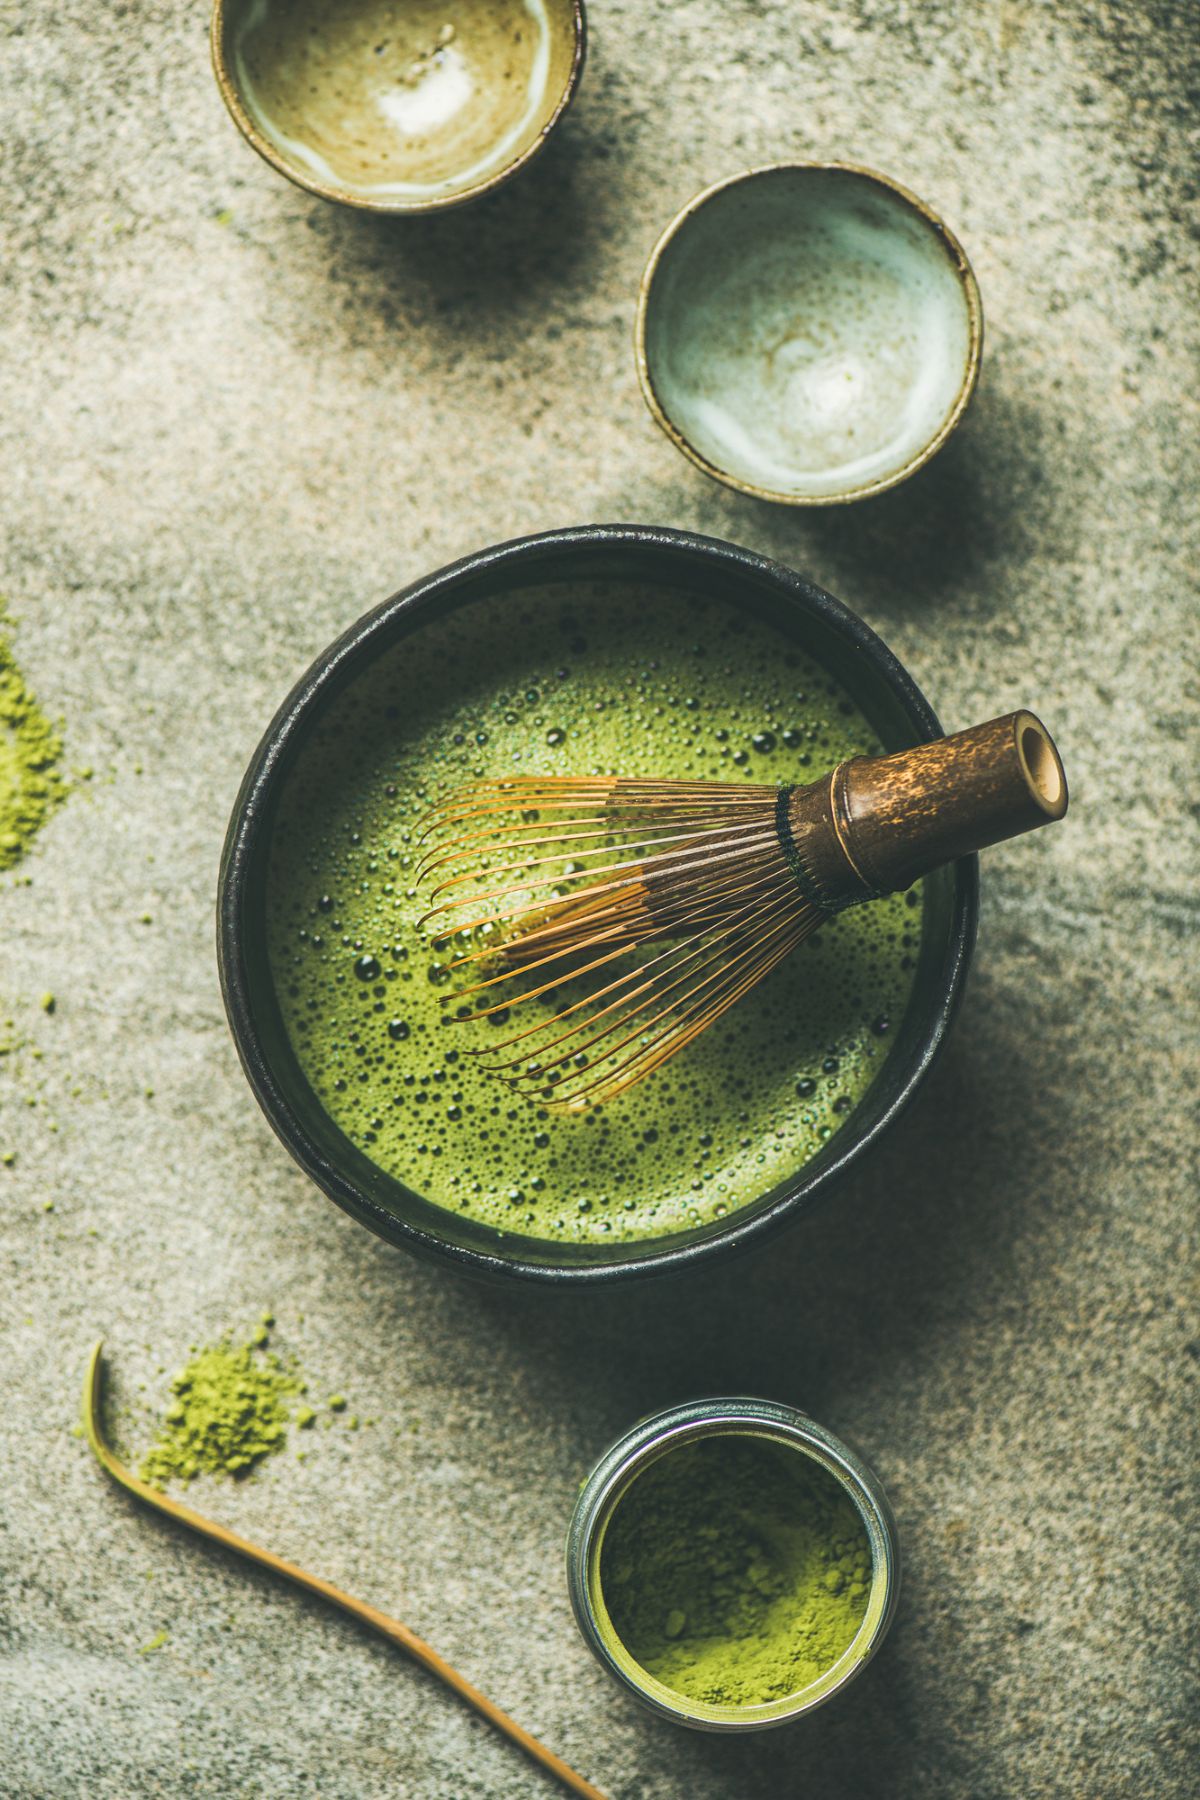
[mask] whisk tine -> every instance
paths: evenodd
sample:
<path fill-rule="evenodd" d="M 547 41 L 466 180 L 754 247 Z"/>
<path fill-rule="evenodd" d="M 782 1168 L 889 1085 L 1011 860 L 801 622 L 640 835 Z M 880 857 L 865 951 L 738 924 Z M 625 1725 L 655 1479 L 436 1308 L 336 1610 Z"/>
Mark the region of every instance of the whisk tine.
<path fill-rule="evenodd" d="M 582 1048 L 589 1049 L 636 1016 L 640 1022 L 632 1037 L 656 1024 L 710 987 L 728 978 L 738 959 L 731 963 L 719 951 L 683 975 L 679 975 L 680 962 L 667 967 L 667 961 L 686 945 L 673 947 L 655 960 L 663 965 L 650 979 L 605 1007 L 589 1011 L 580 1023 L 543 1046 L 540 1056 L 583 1031 L 591 1031 L 599 1021 L 631 1000 L 636 1000 L 637 1004 L 620 1013 L 603 1030 L 595 1031 Z M 632 973 L 610 984 L 607 989 L 557 1014 L 554 1020 L 518 1034 L 494 1048 L 503 1049 L 567 1017 L 580 1008 L 588 1008 L 625 983 L 636 979 Z M 494 1074 L 517 1065 L 519 1057 L 504 1063 L 481 1062 L 481 1066 Z M 712 947 L 709 934 L 697 934 L 694 956 Z M 543 1072 L 567 1060 L 574 1053 L 566 1052 L 562 1056 L 540 1064 Z M 657 1005 L 665 1001 L 670 1003 L 649 1017 L 642 1017 L 650 1003 Z M 694 984 L 676 1000 L 669 1001 L 670 995 L 690 981 Z M 629 1040 L 628 1036 L 615 1048 L 622 1048 Z M 704 974 L 715 963 L 711 974 Z M 664 981 L 666 975 L 677 979 Z M 481 1060 L 486 1052 L 477 1053 Z"/>
<path fill-rule="evenodd" d="M 454 998 L 475 1003 L 467 1018 L 497 1021 L 519 1006 L 522 1026 L 467 1052 L 512 1090 L 554 1110 L 581 1108 L 615 1096 L 694 1039 L 814 929 L 821 915 L 803 899 L 780 848 L 775 787 L 631 778 L 481 780 L 449 795 L 434 808 L 423 832 L 418 877 L 430 900 L 421 925 L 460 948 L 448 968 L 466 981 Z M 529 1017 L 528 1007 L 538 1002 L 554 1007 L 548 1018 Z M 486 926 L 496 941 L 478 941 Z"/>
<path fill-rule="evenodd" d="M 698 829 L 693 823 L 689 828 L 677 820 L 663 820 L 655 831 L 647 830 L 630 837 L 627 848 L 632 848 L 635 844 L 659 847 L 669 843 L 709 838 L 724 838 L 756 829 L 756 821 L 750 820 L 735 824 Z M 588 819 L 562 821 L 560 828 L 551 835 L 536 838 L 522 838 L 520 833 L 535 826 L 513 825 L 505 834 L 519 849 L 531 849 L 547 843 L 566 844 L 600 841 L 595 850 L 575 852 L 576 856 L 598 854 L 615 834 L 615 822 L 607 828 L 569 831 L 565 827 L 590 824 Z M 426 879 L 436 870 L 454 861 L 471 859 L 475 846 L 492 842 L 497 834 L 493 831 L 463 835 L 440 847 L 438 852 L 420 859 L 417 870 L 417 879 Z M 555 860 L 569 860 L 573 853 L 564 851 Z"/>
<path fill-rule="evenodd" d="M 623 807 L 709 813 L 715 808 L 730 811 L 754 807 L 773 798 L 776 789 L 755 784 L 735 789 L 719 783 L 678 783 L 611 777 L 588 782 L 515 780 L 503 783 L 477 784 L 458 789 L 430 809 L 417 841 L 422 842 L 439 830 L 472 818 L 482 818 L 501 813 L 530 811 L 536 808 L 561 811 L 574 805 L 603 806 L 616 815 Z"/>
<path fill-rule="evenodd" d="M 720 994 L 696 1016 L 686 1014 L 673 1031 L 661 1033 L 659 1038 L 591 1084 L 576 1089 L 569 1106 L 585 1105 L 590 1094 L 596 1101 L 614 1098 L 634 1083 L 661 1066 L 717 1019 L 786 957 L 808 934 L 807 930 L 783 943 L 775 955 L 760 963 L 734 987 Z"/>
<path fill-rule="evenodd" d="M 554 1109 L 572 1109 L 586 1103 L 588 1095 L 597 1100 L 610 1099 L 674 1054 L 716 1019 L 796 946 L 806 932 L 776 933 L 782 940 L 771 955 L 762 956 L 763 941 L 747 950 L 737 963 L 750 959 L 749 966 L 741 971 L 718 956 L 716 968 L 655 1013 L 647 1009 L 664 996 L 657 979 L 634 991 L 638 1004 L 584 1041 L 582 1048 L 589 1058 L 595 1047 L 632 1019 L 634 1027 L 607 1048 L 600 1071 L 574 1085 L 564 1094 L 542 1088 L 537 1095 L 542 1105 Z M 513 1091 L 538 1091 L 532 1078 L 504 1078 Z M 541 1064 L 536 1083 L 567 1058 L 561 1057 L 549 1064 Z M 652 1038 L 645 1035 L 665 1020 L 669 1021 Z M 639 1046 L 619 1060 L 614 1061 L 631 1043 Z"/>
<path fill-rule="evenodd" d="M 523 871 L 528 878 L 504 888 L 491 890 L 482 895 L 468 895 L 452 901 L 441 901 L 424 915 L 423 923 L 442 912 L 484 899 L 496 898 L 552 883 L 559 886 L 566 881 L 578 882 L 585 874 L 596 880 L 596 871 L 586 869 L 538 877 L 535 872 L 539 868 L 558 863 L 566 858 L 550 857 L 535 860 L 533 864 L 511 863 L 489 869 L 489 875 L 500 876 Z M 681 840 L 682 848 L 672 863 L 672 871 L 681 875 L 693 869 L 713 867 L 778 844 L 773 828 L 771 833 L 758 833 L 752 838 L 715 850 L 705 845 L 696 845 L 694 839 Z M 478 878 L 477 873 L 467 872 L 442 881 L 430 892 L 430 900 Z M 639 857 L 623 862 L 610 862 L 604 872 L 607 876 L 646 868 L 646 858 Z M 610 892 L 615 884 L 607 883 Z"/>
<path fill-rule="evenodd" d="M 659 975 L 652 975 L 651 971 L 673 957 L 679 959 L 670 972 L 674 975 L 688 958 L 681 953 L 690 950 L 692 957 L 711 945 L 712 933 L 701 928 L 691 936 L 673 943 L 650 961 L 626 972 L 606 988 L 569 1004 L 557 1013 L 554 1023 L 584 1008 L 591 1007 L 621 986 L 634 982 L 640 977 L 650 977 L 643 985 L 647 988 L 659 979 Z M 516 1042 L 515 1038 L 494 1046 L 495 1050 L 505 1048 L 508 1042 Z M 481 1050 L 473 1053 L 481 1057 L 488 1053 Z M 544 1029 L 548 1022 L 544 1022 L 537 1029 Z"/>

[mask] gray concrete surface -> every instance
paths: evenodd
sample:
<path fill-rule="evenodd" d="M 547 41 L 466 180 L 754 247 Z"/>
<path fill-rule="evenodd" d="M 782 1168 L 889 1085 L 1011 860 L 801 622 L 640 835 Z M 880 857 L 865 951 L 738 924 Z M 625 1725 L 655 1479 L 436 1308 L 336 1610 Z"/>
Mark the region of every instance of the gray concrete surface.
<path fill-rule="evenodd" d="M 325 1432 L 242 1487 L 202 1497 L 224 1519 L 400 1614 L 617 1800 L 976 1800 L 1196 1794 L 1195 1574 L 1186 1539 L 1195 1455 L 1196 743 L 1196 15 L 1192 6 L 906 0 L 591 0 L 592 54 L 576 113 L 539 167 L 480 209 L 408 226 L 356 218 L 292 191 L 242 145 L 211 83 L 201 5 L 12 4 L 3 9 L 2 583 L 23 669 L 94 777 L 53 821 L 18 880 L 0 882 L 0 1009 L 25 1045 L 0 1065 L 4 1352 L 0 1789 L 13 1796 L 533 1797 L 554 1789 L 398 1656 L 329 1613 L 187 1541 L 107 1487 L 71 1430 L 88 1345 L 109 1334 L 123 1437 L 137 1445 L 189 1343 L 276 1310 L 279 1342 L 376 1425 Z M 311 655 L 369 603 L 463 551 L 521 532 L 602 517 L 693 525 L 780 556 L 844 597 L 898 648 L 951 726 L 1027 701 L 1060 734 L 1075 797 L 1069 826 L 989 859 L 978 966 L 952 1048 L 916 1109 L 831 1207 L 764 1260 L 675 1289 L 573 1303 L 461 1287 L 375 1242 L 310 1190 L 258 1117 L 224 1028 L 211 943 L 217 853 L 238 777 L 270 711 Z M 681 461 L 644 414 L 629 353 L 636 278 L 661 223 L 704 181 L 786 154 L 859 158 L 897 174 L 946 213 L 974 257 L 989 319 L 982 389 L 960 436 L 920 479 L 870 505 L 822 516 L 780 512 L 724 492 Z M 593 1666 L 568 1617 L 559 1550 L 577 1480 L 612 1433 L 660 1402 L 738 1387 L 796 1401 L 863 1446 L 895 1496 L 908 1580 L 893 1638 L 854 1692 L 799 1728 L 739 1742 L 681 1733 L 640 1713 Z"/>

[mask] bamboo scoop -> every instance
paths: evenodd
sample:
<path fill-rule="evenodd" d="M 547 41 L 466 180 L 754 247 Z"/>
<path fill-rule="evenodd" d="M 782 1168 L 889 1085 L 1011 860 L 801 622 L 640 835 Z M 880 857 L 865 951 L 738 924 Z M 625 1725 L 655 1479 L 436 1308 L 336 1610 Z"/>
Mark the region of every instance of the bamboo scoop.
<path fill-rule="evenodd" d="M 476 1689 L 428 1645 L 405 1626 L 326 1581 L 252 1543 L 149 1486 L 121 1463 L 104 1439 L 101 1423 L 103 1376 L 103 1343 L 101 1339 L 92 1350 L 83 1395 L 83 1421 L 89 1445 L 103 1469 L 132 1495 L 203 1536 L 334 1604 L 396 1644 L 560 1781 L 571 1792 L 588 1800 L 605 1800 L 605 1796 Z"/>

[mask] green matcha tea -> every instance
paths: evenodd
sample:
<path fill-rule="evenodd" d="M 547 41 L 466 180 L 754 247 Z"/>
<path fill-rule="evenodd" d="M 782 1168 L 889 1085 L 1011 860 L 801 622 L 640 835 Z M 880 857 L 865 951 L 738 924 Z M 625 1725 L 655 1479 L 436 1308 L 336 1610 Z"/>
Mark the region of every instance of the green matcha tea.
<path fill-rule="evenodd" d="M 814 1684 L 852 1644 L 865 1615 L 871 1579 L 871 1554 L 865 1526 L 850 1499 L 829 1472 L 794 1450 L 747 1435 L 721 1434 L 669 1451 L 635 1478 L 617 1504 L 603 1540 L 600 1586 L 615 1631 L 633 1659 L 663 1685 L 686 1697 L 714 1706 L 754 1706 L 785 1699 Z"/>
<path fill-rule="evenodd" d="M 846 757 L 883 748 L 849 696 L 783 632 L 740 609 L 663 590 L 594 583 L 549 587 L 465 607 L 394 646 L 324 715 L 288 780 L 274 830 L 268 890 L 268 949 L 284 1022 L 303 1072 L 333 1122 L 376 1164 L 434 1203 L 509 1234 L 598 1243 L 660 1236 L 723 1217 L 757 1200 L 818 1153 L 855 1110 L 881 1065 L 909 998 L 921 923 L 919 889 L 841 914 L 663 1068 L 615 1100 L 578 1116 L 554 1114 L 513 1096 L 469 1055 L 497 1025 L 455 1019 L 454 982 L 417 923 L 426 905 L 413 886 L 422 814 L 450 786 L 479 776 L 613 773 L 760 782 L 809 782 Z"/>

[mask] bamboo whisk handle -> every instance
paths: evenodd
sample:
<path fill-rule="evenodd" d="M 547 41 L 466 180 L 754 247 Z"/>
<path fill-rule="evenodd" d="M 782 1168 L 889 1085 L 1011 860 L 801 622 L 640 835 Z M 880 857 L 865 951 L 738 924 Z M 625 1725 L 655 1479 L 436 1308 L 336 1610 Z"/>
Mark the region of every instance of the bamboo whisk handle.
<path fill-rule="evenodd" d="M 1030 712 L 1021 710 L 938 740 L 886 756 L 854 758 L 836 767 L 829 780 L 793 793 L 787 810 L 799 878 L 818 903 L 832 911 L 907 887 L 921 875 L 956 858 L 1064 817 L 1069 796 L 1062 762 L 1046 727 Z"/>

